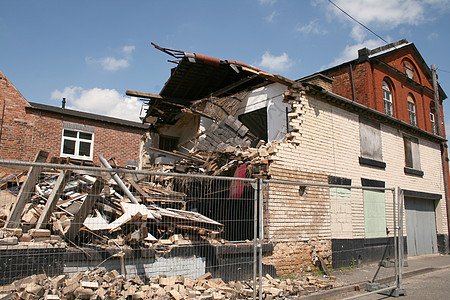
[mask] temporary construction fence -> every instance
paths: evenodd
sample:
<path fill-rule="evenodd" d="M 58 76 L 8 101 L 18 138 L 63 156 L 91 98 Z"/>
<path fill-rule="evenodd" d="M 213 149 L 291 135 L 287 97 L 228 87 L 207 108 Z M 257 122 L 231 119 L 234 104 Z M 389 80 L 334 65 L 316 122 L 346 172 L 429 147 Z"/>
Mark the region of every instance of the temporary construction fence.
<path fill-rule="evenodd" d="M 333 286 L 330 277 L 323 279 L 301 278 L 281 280 L 273 278 L 278 276 L 298 274 L 311 271 L 306 262 L 326 272 L 331 260 L 329 198 L 349 190 L 353 193 L 364 191 L 392 192 L 392 217 L 395 246 L 395 285 L 388 290 L 401 288 L 402 245 L 396 245 L 403 242 L 402 226 L 402 203 L 396 204 L 395 189 L 352 186 L 246 178 L 245 173 L 238 169 L 233 178 L 168 172 L 151 172 L 111 168 L 106 160 L 102 160 L 103 168 L 94 167 L 0 160 L 0 166 L 23 170 L 27 173 L 19 171 L 1 181 L 0 207 L 4 214 L 0 243 L 0 284 L 10 291 L 32 286 L 30 293 L 60 295 L 68 293 L 122 295 L 125 289 L 129 295 L 138 292 L 170 297 L 197 297 L 209 293 L 219 299 L 230 298 L 257 298 L 298 295 Z M 111 282 L 118 283 L 111 289 Z M 46 280 L 39 274 L 45 274 Z"/>

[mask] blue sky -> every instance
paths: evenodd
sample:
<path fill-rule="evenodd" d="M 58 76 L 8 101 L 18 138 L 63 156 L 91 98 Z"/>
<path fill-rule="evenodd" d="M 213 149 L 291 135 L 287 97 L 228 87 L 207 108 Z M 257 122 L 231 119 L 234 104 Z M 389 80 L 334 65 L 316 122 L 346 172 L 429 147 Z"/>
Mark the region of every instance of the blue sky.
<path fill-rule="evenodd" d="M 237 60 L 294 80 L 356 57 L 358 48 L 373 48 L 383 45 L 382 41 L 347 17 L 326 0 L 293 0 L 163 1 L 83 0 L 75 1 L 53 0 L 29 1 L 22 0 L 10 1 L 2 0 L 0 7 L 0 68 L 28 101 L 59 106 L 62 98 L 66 96 L 69 108 L 137 120 L 142 103 L 124 95 L 127 89 L 158 94 L 168 77 L 173 64 L 166 61 L 171 57 L 151 47 L 151 42 L 166 47 L 199 53 L 224 59 Z M 392 42 L 405 38 L 416 45 L 427 63 L 437 65 L 440 85 L 450 97 L 450 0 L 335 0 L 334 2 L 386 40 Z M 444 105 L 448 125 L 450 123 L 450 103 Z"/>

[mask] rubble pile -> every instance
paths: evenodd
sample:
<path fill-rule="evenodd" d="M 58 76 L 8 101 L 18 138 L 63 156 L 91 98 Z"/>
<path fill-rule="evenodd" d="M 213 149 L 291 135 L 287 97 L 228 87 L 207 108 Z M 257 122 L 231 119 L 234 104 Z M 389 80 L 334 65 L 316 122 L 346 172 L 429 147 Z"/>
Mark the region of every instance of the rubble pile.
<path fill-rule="evenodd" d="M 260 141 L 255 147 L 243 146 L 227 146 L 219 150 L 211 151 L 207 151 L 195 149 L 191 150 L 193 152 L 178 160 L 164 164 L 165 163 L 154 164 L 146 169 L 153 171 L 183 173 L 200 174 L 216 176 L 233 176 L 233 173 L 240 165 L 247 164 L 248 168 L 247 177 L 262 178 L 268 178 L 268 168 L 270 156 L 275 153 L 276 142 L 269 143 L 265 144 L 264 141 Z"/>
<path fill-rule="evenodd" d="M 8 288 L 8 299 L 173 299 L 177 300 L 184 299 L 209 299 L 213 300 L 226 299 L 248 299 L 253 297 L 253 281 L 231 281 L 226 283 L 219 278 L 212 278 L 211 274 L 207 273 L 196 279 L 180 276 L 158 276 L 149 280 L 137 277 L 126 278 L 115 270 L 107 272 L 101 268 L 93 271 L 80 272 L 69 278 L 64 275 L 48 277 L 44 274 L 30 276 L 13 282 Z M 262 280 L 262 287 L 263 299 L 283 299 L 293 296 L 299 296 L 322 289 L 333 288 L 334 276 L 320 277 L 308 276 L 285 280 L 275 279 L 267 274 Z M 259 293 L 259 279 L 257 279 L 256 292 Z"/>

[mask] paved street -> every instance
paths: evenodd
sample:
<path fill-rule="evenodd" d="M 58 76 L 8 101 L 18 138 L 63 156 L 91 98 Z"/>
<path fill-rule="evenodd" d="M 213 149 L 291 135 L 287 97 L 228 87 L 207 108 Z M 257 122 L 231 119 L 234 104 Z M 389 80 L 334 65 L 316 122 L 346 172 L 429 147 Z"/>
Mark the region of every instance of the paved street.
<path fill-rule="evenodd" d="M 443 269 L 407 278 L 403 280 L 403 286 L 406 290 L 407 296 L 402 296 L 396 299 L 450 299 L 450 286 L 449 282 L 450 276 L 450 267 L 448 267 Z M 388 297 L 384 295 L 375 294 L 357 298 L 360 299 L 369 300 L 395 298 Z M 334 297 L 330 297 L 329 299 L 342 299 L 364 293 L 351 292 L 353 293 L 348 293 Z"/>

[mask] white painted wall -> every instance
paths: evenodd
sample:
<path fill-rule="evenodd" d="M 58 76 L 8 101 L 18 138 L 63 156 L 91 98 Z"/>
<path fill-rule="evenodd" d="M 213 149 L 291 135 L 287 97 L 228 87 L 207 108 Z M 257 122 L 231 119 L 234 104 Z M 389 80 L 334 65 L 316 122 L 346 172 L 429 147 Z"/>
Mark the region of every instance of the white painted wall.
<path fill-rule="evenodd" d="M 243 99 L 241 106 L 238 110 L 236 116 L 254 111 L 266 107 L 267 109 L 268 131 L 268 141 L 277 140 L 282 140 L 286 133 L 286 108 L 290 109 L 290 105 L 282 102 L 283 98 L 283 94 L 286 90 L 286 86 L 276 83 L 275 83 L 256 89 L 249 93 L 245 99 Z"/>
<path fill-rule="evenodd" d="M 381 124 L 382 155 L 387 169 L 381 169 L 359 164 L 360 148 L 359 121 L 358 115 L 332 105 L 330 103 L 307 96 L 302 99 L 303 107 L 300 118 L 302 122 L 296 125 L 300 133 L 296 138 L 297 146 L 287 142 L 277 145 L 277 153 L 272 157 L 273 161 L 272 166 L 286 170 L 324 174 L 352 179 L 352 185 L 360 186 L 362 178 L 384 181 L 387 187 L 400 187 L 404 189 L 444 195 L 444 188 L 439 144 L 418 136 L 421 167 L 424 177 L 404 174 L 404 155 L 403 132 L 388 125 Z M 331 207 L 329 213 L 341 212 L 344 208 L 348 213 L 340 215 L 339 225 L 336 218 L 331 218 L 332 222 L 331 238 L 364 238 L 364 219 L 363 194 L 361 190 L 352 189 L 351 194 L 350 205 L 346 204 L 342 207 Z M 437 232 L 441 234 L 447 234 L 445 200 L 441 198 L 436 209 L 436 216 Z M 392 237 L 393 231 L 393 196 L 392 192 L 386 192 L 386 224 Z M 339 205 L 339 201 L 330 200 L 331 205 Z M 406 236 L 406 227 L 404 231 Z"/>

